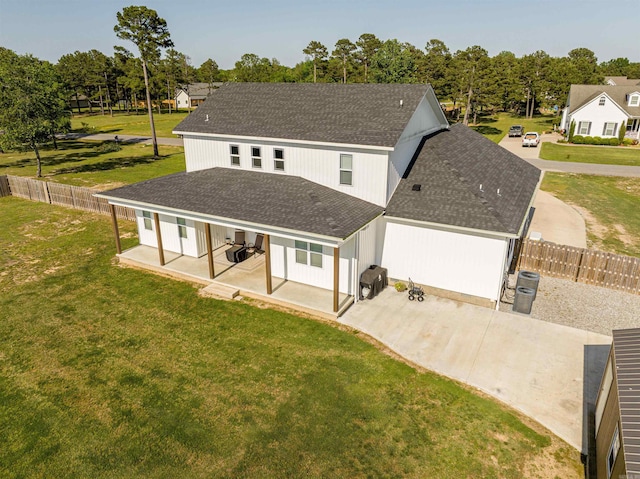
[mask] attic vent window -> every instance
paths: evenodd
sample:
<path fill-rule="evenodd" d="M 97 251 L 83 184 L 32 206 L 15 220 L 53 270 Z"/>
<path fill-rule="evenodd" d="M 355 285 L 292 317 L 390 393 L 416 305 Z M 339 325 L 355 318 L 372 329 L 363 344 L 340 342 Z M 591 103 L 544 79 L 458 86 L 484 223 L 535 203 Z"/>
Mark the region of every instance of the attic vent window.
<path fill-rule="evenodd" d="M 599 100 L 599 106 L 604 106 L 606 101 L 605 97 L 601 97 Z"/>
<path fill-rule="evenodd" d="M 414 184 L 412 187 L 412 191 L 421 191 L 421 184 Z"/>

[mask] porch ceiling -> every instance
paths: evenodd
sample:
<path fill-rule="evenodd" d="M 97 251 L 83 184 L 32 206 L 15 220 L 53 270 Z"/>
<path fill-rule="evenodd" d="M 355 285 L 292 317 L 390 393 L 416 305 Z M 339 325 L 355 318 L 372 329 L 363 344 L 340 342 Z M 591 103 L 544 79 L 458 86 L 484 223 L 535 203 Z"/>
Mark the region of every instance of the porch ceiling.
<path fill-rule="evenodd" d="M 145 181 L 101 193 L 97 195 L 112 200 L 126 200 L 139 204 L 141 209 L 150 204 L 174 210 L 274 227 L 343 239 L 360 229 L 382 213 L 384 208 L 298 177 L 225 168 L 213 168 L 199 171 L 179 173 Z"/>

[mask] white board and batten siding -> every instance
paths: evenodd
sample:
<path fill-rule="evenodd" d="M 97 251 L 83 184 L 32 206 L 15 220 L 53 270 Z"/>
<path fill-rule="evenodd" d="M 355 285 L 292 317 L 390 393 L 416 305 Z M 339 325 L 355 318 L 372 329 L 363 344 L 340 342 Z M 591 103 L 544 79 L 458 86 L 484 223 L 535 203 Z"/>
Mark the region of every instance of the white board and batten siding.
<path fill-rule="evenodd" d="M 179 226 L 175 216 L 160 214 L 159 217 L 161 237 L 164 250 L 194 257 L 199 257 L 206 254 L 206 243 L 204 225 L 205 224 L 185 219 L 186 238 L 181 238 L 179 234 Z M 151 229 L 146 229 L 142 210 L 136 210 L 136 214 L 139 237 L 140 244 L 157 248 L 156 225 L 152 214 L 150 219 Z"/>
<path fill-rule="evenodd" d="M 187 94 L 184 90 L 180 90 L 177 96 L 176 97 L 176 102 L 177 108 L 182 108 L 180 107 L 186 108 L 190 106 L 189 102 L 190 100 L 189 96 Z"/>
<path fill-rule="evenodd" d="M 387 201 L 387 181 L 388 151 L 384 150 L 361 149 L 326 145 L 315 145 L 291 142 L 290 140 L 282 142 L 235 140 L 184 134 L 183 137 L 187 171 L 196 171 L 215 167 L 236 168 L 251 171 L 298 176 L 333 189 L 384 207 Z M 352 185 L 340 185 L 340 154 L 352 154 Z M 284 153 L 284 171 L 275 170 L 274 149 L 282 149 Z M 253 168 L 251 147 L 261 147 L 261 168 Z M 230 145 L 238 145 L 240 156 L 240 166 L 231 165 Z"/>
<path fill-rule="evenodd" d="M 390 152 L 389 159 L 387 189 L 387 201 L 389 201 L 412 159 L 421 141 L 424 136 L 448 127 L 448 123 L 432 90 L 429 89 L 419 104 L 394 148 L 394 151 Z"/>
<path fill-rule="evenodd" d="M 503 270 L 509 242 L 507 238 L 494 238 L 421 226 L 388 219 L 385 226 L 384 243 L 381 265 L 387 268 L 389 277 L 406 282 L 409 277 L 416 283 L 496 301 L 499 299 L 503 275 Z"/>
<path fill-rule="evenodd" d="M 333 270 L 334 258 L 334 251 L 332 247 L 322 246 L 322 266 L 318 267 L 307 264 L 296 263 L 296 250 L 294 240 L 278 237 L 271 237 L 270 245 L 271 263 L 271 270 L 273 276 L 333 291 L 333 284 L 334 274 Z M 339 274 L 339 289 L 341 293 L 352 295 L 354 271 L 355 238 L 352 238 L 340 247 Z"/>
<path fill-rule="evenodd" d="M 620 108 L 606 95 L 600 95 L 571 114 L 567 128 L 569 128 L 571 121 L 575 121 L 575 135 L 580 135 L 579 128 L 581 122 L 591 122 L 589 133 L 585 136 L 614 138 L 618 136 L 620 126 L 626 130 L 627 120 L 627 114 Z M 605 123 L 615 123 L 617 126 L 613 135 L 605 135 L 604 132 Z M 604 97 L 604 105 L 600 106 L 600 99 Z"/>

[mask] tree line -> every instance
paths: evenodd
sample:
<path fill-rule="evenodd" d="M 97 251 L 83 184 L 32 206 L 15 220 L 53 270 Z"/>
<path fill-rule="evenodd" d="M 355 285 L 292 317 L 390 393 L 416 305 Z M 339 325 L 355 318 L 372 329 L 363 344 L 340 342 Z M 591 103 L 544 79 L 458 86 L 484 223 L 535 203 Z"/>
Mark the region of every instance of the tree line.
<path fill-rule="evenodd" d="M 541 108 L 560 110 L 564 106 L 571 84 L 601 84 L 605 76 L 626 76 L 640 79 L 640 63 L 619 57 L 599 64 L 594 53 L 586 48 L 574 48 L 564 57 L 553 57 L 541 50 L 520 57 L 506 50 L 492 57 L 485 49 L 477 45 L 453 52 L 440 39 L 430 39 L 423 48 L 395 39 L 382 40 L 370 33 L 363 33 L 355 42 L 347 38 L 338 39 L 332 49 L 314 40 L 301 50 L 304 59 L 291 68 L 274 59 L 262 58 L 252 53 L 243 54 L 231 70 L 220 69 L 211 57 L 196 68 L 188 55 L 175 49 L 166 22 L 152 9 L 131 6 L 117 13 L 114 31 L 119 38 L 130 41 L 138 48 L 137 55 L 122 47 L 115 47 L 111 57 L 97 50 L 77 51 L 64 55 L 54 64 L 0 47 L 0 130 L 0 146 L 30 145 L 38 157 L 37 144 L 49 139 L 55 142 L 55 133 L 69 131 L 70 103 L 74 99 L 79 114 L 81 99 L 87 99 L 90 112 L 96 108 L 103 114 L 113 114 L 114 109 L 131 111 L 143 104 L 148 111 L 156 156 L 157 152 L 152 106 L 160 111 L 163 105 L 171 113 L 176 90 L 198 82 L 211 84 L 221 82 L 430 83 L 441 102 L 446 103 L 455 120 L 475 123 L 479 111 L 506 111 L 530 117 Z"/>

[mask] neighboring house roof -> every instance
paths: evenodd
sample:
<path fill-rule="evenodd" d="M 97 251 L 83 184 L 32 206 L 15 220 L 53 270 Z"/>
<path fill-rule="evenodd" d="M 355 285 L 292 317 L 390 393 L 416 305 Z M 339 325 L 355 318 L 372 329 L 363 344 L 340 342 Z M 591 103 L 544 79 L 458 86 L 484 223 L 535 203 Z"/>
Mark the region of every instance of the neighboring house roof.
<path fill-rule="evenodd" d="M 634 107 L 628 106 L 628 102 L 627 95 L 640 91 L 640 86 L 626 85 L 571 85 L 568 103 L 571 114 L 604 93 L 622 109 L 626 113 L 632 117 L 640 117 L 640 106 Z"/>
<path fill-rule="evenodd" d="M 494 232 L 518 234 L 528 211 L 540 178 L 540 170 L 464 125 L 455 123 L 449 130 L 444 130 L 427 137 L 399 184 L 386 209 L 387 216 Z M 414 185 L 421 185 L 420 191 L 413 191 Z"/>
<path fill-rule="evenodd" d="M 640 442 L 640 430 L 638 416 L 640 408 L 640 328 L 613 331 L 613 349 L 615 362 L 614 369 L 616 373 L 620 412 L 621 432 L 627 475 L 640 474 L 640 450 L 637 446 Z"/>
<path fill-rule="evenodd" d="M 178 173 L 137 183 L 101 193 L 100 195 L 108 198 L 128 200 L 149 205 L 155 205 L 185 212 L 191 212 L 211 216 L 344 239 L 384 212 L 382 208 L 362 200 L 295 176 L 265 173 L 218 167 L 199 171 Z"/>
<path fill-rule="evenodd" d="M 612 85 L 627 86 L 636 85 L 640 85 L 640 79 L 630 79 L 625 76 L 607 76 L 603 78 L 605 78 L 605 82 Z"/>
<path fill-rule="evenodd" d="M 216 82 L 212 83 L 193 83 L 183 88 L 178 88 L 176 91 L 176 97 L 180 91 L 184 91 L 191 99 L 203 99 L 210 95 L 214 91 L 224 84 L 221 82 Z"/>
<path fill-rule="evenodd" d="M 394 147 L 422 98 L 430 87 L 426 85 L 389 84 L 249 83 L 227 83 L 175 128 L 175 133 L 201 133 L 222 135 L 314 141 L 324 143 Z"/>

